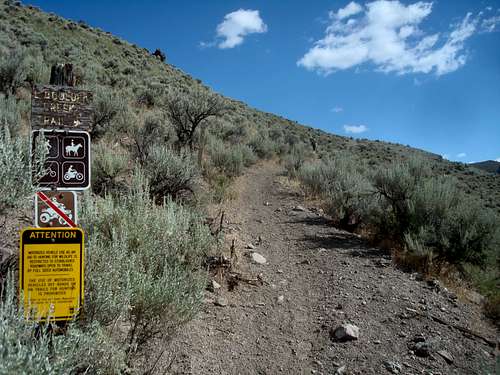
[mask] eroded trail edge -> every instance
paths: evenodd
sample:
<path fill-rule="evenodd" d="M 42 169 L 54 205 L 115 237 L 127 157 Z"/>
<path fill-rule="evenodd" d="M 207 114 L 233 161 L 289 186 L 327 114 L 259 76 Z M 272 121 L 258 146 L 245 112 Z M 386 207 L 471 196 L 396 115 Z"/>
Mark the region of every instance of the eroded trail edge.
<path fill-rule="evenodd" d="M 225 206 L 227 244 L 235 240 L 237 259 L 235 269 L 243 275 L 263 282 L 257 286 L 244 282 L 229 286 L 226 280 L 215 279 L 222 286 L 207 292 L 202 311 L 195 320 L 188 324 L 174 341 L 172 351 L 165 359 L 169 374 L 376 374 L 392 373 L 413 374 L 494 374 L 495 348 L 487 343 L 496 343 L 497 331 L 483 318 L 478 305 L 462 301 L 437 282 L 418 281 L 415 274 L 405 273 L 392 266 L 389 254 L 369 246 L 358 236 L 333 228 L 318 210 L 307 206 L 295 189 L 287 184 L 279 164 L 268 161 L 250 170 L 236 182 L 238 197 Z M 337 343 L 331 339 L 332 329 L 344 323 L 350 323 L 359 327 L 359 339 Z M 265 264 L 259 264 L 260 258 L 251 254 L 257 253 L 265 258 Z M 467 329 L 487 339 L 467 334 Z M 464 327 L 465 332 L 455 327 Z"/>

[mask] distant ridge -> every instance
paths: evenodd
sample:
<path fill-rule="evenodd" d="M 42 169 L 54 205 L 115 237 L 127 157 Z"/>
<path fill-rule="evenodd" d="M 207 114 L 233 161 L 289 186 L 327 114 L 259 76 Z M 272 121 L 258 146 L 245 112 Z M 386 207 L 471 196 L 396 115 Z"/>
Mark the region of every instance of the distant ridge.
<path fill-rule="evenodd" d="M 492 160 L 488 160 L 486 161 L 474 163 L 472 163 L 469 165 L 482 170 L 483 170 L 490 173 L 499 174 L 500 176 L 500 162 Z"/>

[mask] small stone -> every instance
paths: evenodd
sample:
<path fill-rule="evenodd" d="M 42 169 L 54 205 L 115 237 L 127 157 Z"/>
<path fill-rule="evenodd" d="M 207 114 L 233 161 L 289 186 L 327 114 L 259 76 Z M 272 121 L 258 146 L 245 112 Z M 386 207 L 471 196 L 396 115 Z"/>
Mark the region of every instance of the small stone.
<path fill-rule="evenodd" d="M 306 210 L 303 206 L 299 205 L 296 206 L 292 208 L 294 209 L 291 210 L 298 212 L 305 212 Z"/>
<path fill-rule="evenodd" d="M 277 301 L 278 304 L 282 304 L 284 301 L 284 297 L 285 296 L 282 295 L 278 296 Z"/>
<path fill-rule="evenodd" d="M 450 353 L 444 350 L 440 350 L 436 352 L 449 364 L 452 364 L 454 360 Z"/>
<path fill-rule="evenodd" d="M 211 285 L 213 290 L 216 290 L 221 288 L 221 285 L 216 281 L 214 280 L 213 279 L 211 284 L 213 285 Z"/>
<path fill-rule="evenodd" d="M 342 324 L 334 329 L 331 333 L 331 336 L 334 341 L 338 341 L 342 342 L 346 341 L 357 340 L 359 337 L 359 328 L 356 326 L 352 324 Z"/>
<path fill-rule="evenodd" d="M 260 254 L 256 252 L 252 252 L 251 255 L 251 257 L 252 261 L 258 264 L 266 264 L 267 262 L 266 258 Z"/>
<path fill-rule="evenodd" d="M 278 274 L 282 274 L 283 272 L 283 270 L 282 269 L 278 269 L 277 272 Z"/>
<path fill-rule="evenodd" d="M 377 345 L 381 344 L 381 341 L 379 340 L 375 340 L 373 343 Z"/>
<path fill-rule="evenodd" d="M 430 354 L 430 348 L 427 342 L 417 342 L 412 348 L 412 349 L 417 356 L 422 357 L 428 357 Z"/>
<path fill-rule="evenodd" d="M 386 369 L 393 374 L 398 374 L 402 371 L 402 367 L 399 363 L 387 360 L 383 363 Z"/>
<path fill-rule="evenodd" d="M 215 305 L 220 307 L 224 307 L 228 305 L 228 303 L 227 299 L 221 296 L 220 296 L 214 301 Z"/>
<path fill-rule="evenodd" d="M 255 249 L 255 245 L 254 245 L 251 243 L 250 243 L 246 245 L 246 248 L 249 249 Z"/>
<path fill-rule="evenodd" d="M 271 204 L 267 201 L 265 202 L 264 203 L 265 206 L 270 206 Z"/>
<path fill-rule="evenodd" d="M 344 365 L 336 369 L 335 373 L 333 374 L 338 375 L 343 375 L 347 373 L 346 370 L 346 366 Z"/>

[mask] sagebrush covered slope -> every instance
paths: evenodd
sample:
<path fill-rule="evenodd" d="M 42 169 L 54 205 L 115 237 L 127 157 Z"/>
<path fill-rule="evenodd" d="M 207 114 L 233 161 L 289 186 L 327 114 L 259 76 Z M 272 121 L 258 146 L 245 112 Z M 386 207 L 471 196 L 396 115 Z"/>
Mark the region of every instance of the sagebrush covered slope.
<path fill-rule="evenodd" d="M 127 106 L 137 109 L 143 107 L 152 110 L 161 106 L 164 91 L 173 88 L 185 90 L 203 86 L 202 82 L 154 56 L 147 50 L 131 44 L 97 28 L 90 27 L 82 21 L 78 22 L 68 21 L 54 14 L 47 14 L 32 6 L 24 7 L 9 1 L 0 6 L 0 47 L 2 55 L 15 45 L 25 46 L 37 65 L 36 76 L 41 84 L 48 82 L 48 67 L 57 61 L 75 64 L 80 85 L 97 90 L 97 99 L 105 104 L 111 100 L 114 106 Z M 500 212 L 500 181 L 498 177 L 465 165 L 444 160 L 438 155 L 398 144 L 362 139 L 358 140 L 326 133 L 320 130 L 307 127 L 281 117 L 251 108 L 239 101 L 226 98 L 228 110 L 222 119 L 223 123 L 236 124 L 251 136 L 257 136 L 262 128 L 267 130 L 267 136 L 274 138 L 278 137 L 315 142 L 321 157 L 340 150 L 349 151 L 370 165 L 375 166 L 418 155 L 428 159 L 436 173 L 456 176 L 465 193 L 479 197 L 485 206 Z M 101 125 L 108 128 L 119 125 L 104 119 Z"/>

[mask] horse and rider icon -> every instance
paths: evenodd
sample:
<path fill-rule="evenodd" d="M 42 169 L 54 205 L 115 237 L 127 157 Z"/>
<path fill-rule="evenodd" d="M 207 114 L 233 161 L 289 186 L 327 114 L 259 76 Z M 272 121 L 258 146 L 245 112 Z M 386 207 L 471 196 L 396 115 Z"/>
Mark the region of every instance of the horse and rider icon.
<path fill-rule="evenodd" d="M 79 156 L 79 149 L 84 147 L 82 143 L 75 143 L 74 139 L 71 139 L 71 143 L 70 144 L 65 146 L 65 156 L 75 156 L 73 157 Z"/>

